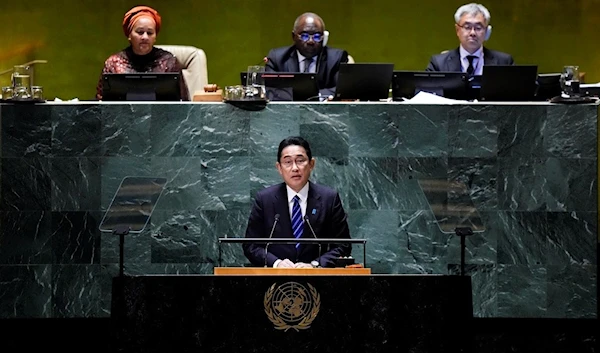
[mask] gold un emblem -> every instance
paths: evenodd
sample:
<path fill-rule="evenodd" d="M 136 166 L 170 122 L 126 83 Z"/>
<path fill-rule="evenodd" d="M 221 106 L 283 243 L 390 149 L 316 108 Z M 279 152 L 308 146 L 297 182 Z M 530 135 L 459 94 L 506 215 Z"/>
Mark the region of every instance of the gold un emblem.
<path fill-rule="evenodd" d="M 286 331 L 291 328 L 297 331 L 307 329 L 316 317 L 320 308 L 320 296 L 314 287 L 308 283 L 308 289 L 300 283 L 294 282 L 288 282 L 278 286 L 275 282 L 266 292 L 264 298 L 264 304 L 265 312 L 270 321 L 274 324 L 276 329 Z"/>

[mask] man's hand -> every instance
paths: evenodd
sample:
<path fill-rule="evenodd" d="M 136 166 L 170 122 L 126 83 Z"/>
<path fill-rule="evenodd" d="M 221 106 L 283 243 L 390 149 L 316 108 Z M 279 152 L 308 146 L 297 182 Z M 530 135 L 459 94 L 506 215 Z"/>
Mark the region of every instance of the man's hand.
<path fill-rule="evenodd" d="M 314 267 L 310 264 L 304 263 L 298 262 L 300 263 L 296 263 L 294 267 L 297 268 L 312 268 Z"/>
<path fill-rule="evenodd" d="M 294 268 L 295 266 L 295 265 L 292 261 L 288 259 L 283 259 L 285 260 L 280 261 L 278 265 L 277 264 L 277 268 Z"/>

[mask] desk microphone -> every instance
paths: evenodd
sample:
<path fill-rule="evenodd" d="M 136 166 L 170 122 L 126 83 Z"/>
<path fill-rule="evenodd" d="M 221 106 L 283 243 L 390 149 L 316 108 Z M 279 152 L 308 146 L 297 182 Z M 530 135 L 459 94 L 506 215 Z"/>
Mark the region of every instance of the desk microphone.
<path fill-rule="evenodd" d="M 260 66 L 265 65 L 269 62 L 268 57 L 264 56 L 261 61 L 257 63 L 252 65 L 252 67 L 256 66 Z M 245 85 L 248 85 L 248 81 L 250 72 L 242 72 L 243 74 L 241 78 L 242 79 L 242 83 L 244 86 L 244 80 L 246 81 Z M 251 73 L 254 75 L 258 75 L 258 73 Z M 264 72 L 260 74 L 264 74 Z"/>
<path fill-rule="evenodd" d="M 267 56 L 263 57 L 260 61 L 255 64 L 252 65 L 254 66 L 259 66 L 267 64 L 269 60 Z"/>
<path fill-rule="evenodd" d="M 274 218 L 274 222 L 268 238 L 271 239 L 273 235 L 275 228 L 279 220 L 280 216 L 279 214 L 275 214 Z M 267 242 L 265 246 L 265 265 L 263 266 L 267 267 L 267 261 L 268 247 L 270 243 Z"/>
<path fill-rule="evenodd" d="M 308 215 L 305 215 L 304 220 L 306 224 L 307 224 L 309 228 L 311 233 L 315 239 L 318 239 L 310 222 L 309 219 Z M 318 243 L 318 256 L 317 261 L 320 265 L 321 249 L 321 243 Z"/>

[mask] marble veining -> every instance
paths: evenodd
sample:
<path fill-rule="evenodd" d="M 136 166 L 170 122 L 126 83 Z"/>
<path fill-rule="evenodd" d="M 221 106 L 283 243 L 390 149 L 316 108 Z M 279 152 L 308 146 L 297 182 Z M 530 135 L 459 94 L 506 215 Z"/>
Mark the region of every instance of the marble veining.
<path fill-rule="evenodd" d="M 0 104 L 0 317 L 108 317 L 111 313 L 111 279 L 119 273 L 119 237 L 98 231 L 101 220 L 124 176 L 158 176 L 169 180 L 144 232 L 125 237 L 125 273 L 132 275 L 167 274 L 211 274 L 215 266 L 248 266 L 239 244 L 218 244 L 219 237 L 243 237 L 254 194 L 265 187 L 282 181 L 275 167 L 278 142 L 287 136 L 300 134 L 309 140 L 317 163 L 311 180 L 334 187 L 340 193 L 353 238 L 367 238 L 366 259 L 361 246 L 355 244 L 352 254 L 378 274 L 453 275 L 460 273 L 460 238 L 441 230 L 432 211 L 441 205 L 429 203 L 419 179 L 462 183 L 482 221 L 484 230 L 465 239 L 466 273 L 471 277 L 475 317 L 593 318 L 597 312 L 597 169 L 597 105 L 499 104 L 416 105 L 391 103 L 353 104 L 269 104 L 263 111 L 248 111 L 221 103 L 193 104 L 109 104 L 83 102 L 30 105 Z"/>

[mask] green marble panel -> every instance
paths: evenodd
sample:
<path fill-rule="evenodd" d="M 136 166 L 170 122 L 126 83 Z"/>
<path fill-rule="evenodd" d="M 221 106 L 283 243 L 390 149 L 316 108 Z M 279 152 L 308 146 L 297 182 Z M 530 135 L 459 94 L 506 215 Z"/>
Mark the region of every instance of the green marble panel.
<path fill-rule="evenodd" d="M 52 268 L 52 317 L 63 318 L 86 317 L 96 317 L 101 316 L 102 301 L 101 299 L 102 293 L 100 277 L 101 273 L 101 269 L 100 265 L 82 265 L 78 266 L 62 265 L 54 265 Z"/>
<path fill-rule="evenodd" d="M 498 306 L 498 316 L 505 317 L 532 318 L 534 317 L 541 318 L 548 318 L 548 301 L 547 290 L 548 272 L 545 266 L 541 265 L 518 265 L 498 265 L 498 282 L 497 286 Z"/>
<path fill-rule="evenodd" d="M 262 111 L 246 111 L 227 104 L 103 104 L 82 102 L 77 104 L 15 105 L 0 104 L 1 157 L 0 162 L 0 291 L 5 305 L 0 305 L 0 317 L 110 317 L 110 279 L 119 273 L 119 238 L 98 231 L 98 226 L 122 179 L 127 176 L 165 176 L 169 181 L 144 232 L 125 237 L 125 273 L 131 275 L 162 274 L 211 274 L 220 257 L 224 266 L 248 265 L 239 244 L 218 244 L 218 237 L 243 237 L 255 192 L 282 180 L 275 167 L 278 143 L 285 137 L 298 134 L 310 140 L 316 162 L 311 181 L 334 187 L 340 193 L 353 238 L 367 238 L 366 263 L 377 274 L 447 275 L 460 273 L 460 239 L 441 232 L 418 182 L 423 178 L 465 183 L 483 221 L 486 230 L 465 239 L 466 271 L 473 285 L 473 310 L 476 317 L 550 317 L 583 318 L 595 317 L 597 310 L 597 106 L 471 104 L 467 105 L 357 104 L 270 104 Z M 360 245 L 352 250 L 358 261 L 365 261 Z"/>
<path fill-rule="evenodd" d="M 33 317 L 42 318 L 48 318 L 53 317 L 52 301 L 52 297 L 54 290 L 52 279 L 52 265 L 7 265 L 5 266 L 0 266 L 0 293 L 2 293 L 2 300 L 0 300 L 0 311 L 3 318 L 29 318 Z"/>

